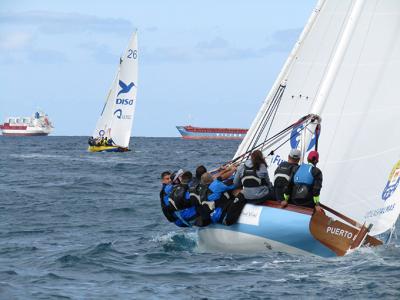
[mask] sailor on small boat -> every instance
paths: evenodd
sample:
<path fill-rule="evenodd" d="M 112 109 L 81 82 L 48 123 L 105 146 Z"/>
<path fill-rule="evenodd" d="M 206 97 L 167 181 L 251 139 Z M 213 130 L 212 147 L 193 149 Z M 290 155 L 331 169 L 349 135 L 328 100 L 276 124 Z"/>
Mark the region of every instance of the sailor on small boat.
<path fill-rule="evenodd" d="M 311 151 L 307 158 L 308 163 L 304 163 L 299 166 L 297 170 L 292 179 L 293 188 L 291 189 L 289 203 L 301 206 L 312 207 L 312 208 L 319 204 L 319 199 L 320 191 L 322 187 L 322 182 L 323 178 L 321 170 L 315 166 L 319 160 L 319 155 L 317 151 Z"/>
<path fill-rule="evenodd" d="M 292 181 L 291 179 L 297 170 L 299 166 L 298 164 L 301 157 L 301 151 L 297 149 L 292 149 L 289 154 L 288 161 L 284 161 L 279 165 L 275 171 L 274 181 L 274 185 L 276 200 L 280 201 L 283 207 L 287 206 L 287 202 L 285 199 L 285 194 L 289 194 L 288 190 L 292 188 L 288 186 Z"/>
<path fill-rule="evenodd" d="M 243 188 L 241 192 L 248 203 L 253 203 L 253 204 L 275 199 L 274 191 L 273 186 L 269 178 L 267 167 L 267 163 L 266 163 L 262 153 L 260 150 L 256 150 L 251 153 L 251 159 L 246 161 L 244 164 L 240 165 L 235 175 L 234 180 L 234 185 L 238 187 L 242 186 Z"/>
<path fill-rule="evenodd" d="M 89 146 L 95 146 L 96 145 L 96 141 L 93 137 L 89 137 L 88 142 Z"/>

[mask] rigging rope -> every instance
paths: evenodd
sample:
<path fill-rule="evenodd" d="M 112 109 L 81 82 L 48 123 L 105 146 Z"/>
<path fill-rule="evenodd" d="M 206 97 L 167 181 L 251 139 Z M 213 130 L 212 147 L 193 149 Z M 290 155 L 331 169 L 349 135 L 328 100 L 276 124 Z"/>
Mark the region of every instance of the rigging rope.
<path fill-rule="evenodd" d="M 246 152 L 232 160 L 225 163 L 221 166 L 223 167 L 240 164 L 243 160 L 247 159 L 252 152 L 256 150 L 263 150 L 267 149 L 280 142 L 288 135 L 290 135 L 292 130 L 300 125 L 305 124 L 299 131 L 299 133 L 307 128 L 307 127 L 312 121 L 314 117 L 313 115 L 306 115 L 294 123 L 285 128 L 273 136 L 265 140 L 259 144 L 246 151 Z M 273 155 L 273 153 L 285 144 L 291 139 L 291 135 L 286 140 L 268 154 L 269 155 Z"/>
<path fill-rule="evenodd" d="M 271 129 L 273 119 L 271 122 L 269 122 L 272 114 L 274 114 L 274 119 L 285 89 L 286 87 L 286 83 L 285 85 L 281 84 L 278 88 L 272 99 L 269 104 L 264 114 L 263 115 L 261 122 L 258 124 L 262 124 L 257 129 L 246 149 L 245 153 L 246 153 L 256 145 L 261 137 L 261 136 L 264 131 L 264 130 L 268 123 L 270 123 L 270 127 Z"/>

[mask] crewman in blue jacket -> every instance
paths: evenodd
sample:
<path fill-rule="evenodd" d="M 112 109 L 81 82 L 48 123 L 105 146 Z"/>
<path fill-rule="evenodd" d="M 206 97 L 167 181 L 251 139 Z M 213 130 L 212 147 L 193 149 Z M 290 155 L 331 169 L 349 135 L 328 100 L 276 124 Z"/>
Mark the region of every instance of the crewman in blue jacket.
<path fill-rule="evenodd" d="M 308 163 L 304 163 L 300 165 L 293 177 L 293 187 L 290 196 L 289 203 L 301 206 L 312 207 L 312 208 L 317 207 L 317 210 L 319 210 L 319 197 L 323 179 L 322 173 L 320 169 L 315 166 L 319 160 L 319 153 L 316 151 L 311 151 L 307 158 Z"/>
<path fill-rule="evenodd" d="M 206 196 L 207 201 L 203 202 L 210 208 L 210 220 L 213 224 L 219 222 L 223 211 L 223 208 L 227 201 L 231 198 L 228 192 L 235 189 L 237 187 L 233 184 L 230 184 L 226 181 L 224 181 L 220 178 L 212 179 L 212 175 L 210 173 L 206 173 L 202 175 L 202 181 L 211 182 L 208 187 L 207 198 Z"/>

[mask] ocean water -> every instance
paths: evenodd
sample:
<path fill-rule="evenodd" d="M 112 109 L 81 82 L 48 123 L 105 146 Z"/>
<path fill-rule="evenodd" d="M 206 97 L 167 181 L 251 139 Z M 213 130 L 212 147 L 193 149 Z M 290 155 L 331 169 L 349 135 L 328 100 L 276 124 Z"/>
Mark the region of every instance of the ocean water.
<path fill-rule="evenodd" d="M 375 249 L 363 249 L 346 257 L 329 259 L 299 256 L 275 252 L 240 254 L 201 251 L 196 247 L 197 234 L 195 229 L 180 229 L 166 221 L 160 210 L 158 195 L 160 186 L 159 175 L 164 170 L 182 168 L 193 170 L 199 163 L 211 168 L 230 159 L 239 142 L 227 141 L 186 141 L 175 138 L 133 138 L 132 143 L 133 151 L 126 153 L 86 153 L 86 137 L 56 137 L 10 138 L 0 137 L 0 299 L 286 299 L 368 299 L 400 299 L 400 241 Z"/>

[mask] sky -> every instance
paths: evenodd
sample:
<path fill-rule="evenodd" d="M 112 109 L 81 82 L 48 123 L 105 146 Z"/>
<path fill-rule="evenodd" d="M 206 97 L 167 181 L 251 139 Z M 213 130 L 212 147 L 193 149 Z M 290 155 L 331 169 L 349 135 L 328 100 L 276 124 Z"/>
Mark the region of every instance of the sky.
<path fill-rule="evenodd" d="M 1 0 L 0 5 L 0 121 L 10 116 L 27 116 L 40 109 L 47 113 L 55 126 L 53 135 L 86 136 L 91 135 L 118 67 L 119 58 L 125 49 L 133 31 L 138 29 L 139 61 L 139 74 L 137 103 L 132 135 L 159 137 L 180 136 L 175 125 L 248 128 L 260 107 L 313 9 L 316 4 L 316 0 L 260 0 L 238 1 L 232 0 L 208 1 L 177 0 L 115 1 L 41 0 L 30 1 Z"/>

